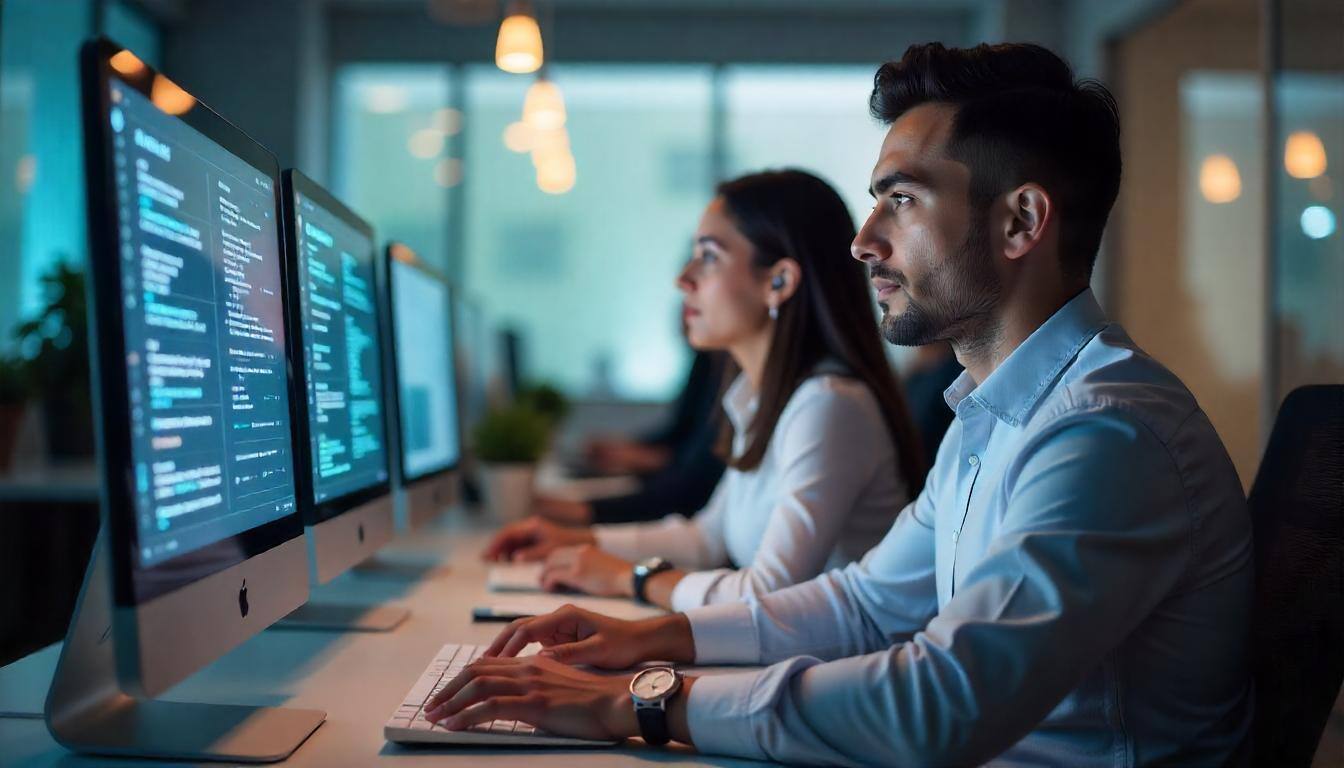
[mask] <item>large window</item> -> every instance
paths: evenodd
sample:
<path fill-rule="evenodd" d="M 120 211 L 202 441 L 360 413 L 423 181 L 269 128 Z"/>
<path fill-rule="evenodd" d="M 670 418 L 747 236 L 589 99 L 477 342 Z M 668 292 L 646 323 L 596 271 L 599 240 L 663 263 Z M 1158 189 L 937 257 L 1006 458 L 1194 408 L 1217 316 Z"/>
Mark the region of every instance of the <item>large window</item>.
<path fill-rule="evenodd" d="M 564 96 L 567 135 L 577 171 L 573 187 L 557 195 L 541 191 L 531 156 L 505 141 L 510 126 L 518 123 L 532 78 L 502 73 L 490 65 L 345 66 L 336 73 L 337 113 L 333 166 L 339 192 L 387 237 L 405 240 L 441 266 L 484 308 L 492 323 L 521 332 L 527 377 L 554 383 L 579 398 L 652 400 L 670 397 L 682 380 L 688 352 L 681 337 L 675 275 L 689 254 L 691 237 L 716 179 L 769 168 L 796 167 L 815 172 L 836 187 L 860 223 L 872 207 L 866 188 L 884 131 L 867 113 L 873 71 L 867 66 L 760 66 L 557 64 L 547 72 Z"/>
<path fill-rule="evenodd" d="M 428 262 L 443 270 L 449 270 L 453 224 L 449 189 L 460 182 L 461 165 L 453 150 L 462 127 L 460 113 L 451 107 L 452 69 L 438 65 L 361 65 L 342 68 L 337 75 L 333 178 L 338 197 L 372 223 L 379 239 L 402 241 Z"/>
<path fill-rule="evenodd" d="M 868 113 L 868 98 L 873 86 L 873 68 L 868 66 L 734 66 L 724 72 L 724 98 L 726 125 L 726 171 L 728 176 L 769 168 L 795 167 L 812 172 L 829 182 L 841 194 L 857 224 L 865 220 L 873 204 L 867 186 L 885 131 Z"/>

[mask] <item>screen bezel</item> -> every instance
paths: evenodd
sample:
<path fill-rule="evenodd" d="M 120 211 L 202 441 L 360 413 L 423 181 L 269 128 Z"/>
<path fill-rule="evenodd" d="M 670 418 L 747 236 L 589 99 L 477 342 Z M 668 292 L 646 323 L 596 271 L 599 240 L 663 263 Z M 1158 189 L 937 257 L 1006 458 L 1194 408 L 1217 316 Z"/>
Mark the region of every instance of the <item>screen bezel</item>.
<path fill-rule="evenodd" d="M 390 493 L 391 485 L 391 445 L 386 392 L 383 397 L 382 437 L 387 478 L 319 502 L 316 498 L 316 483 L 313 478 L 310 413 L 307 401 L 304 329 L 299 256 L 303 241 L 297 229 L 295 193 L 302 194 L 367 238 L 373 283 L 369 292 L 375 304 L 375 332 L 378 343 L 378 382 L 381 389 L 386 387 L 385 369 L 389 360 L 383 348 L 382 308 L 377 304 L 384 299 L 377 283 L 378 253 L 371 224 L 355 213 L 326 190 L 296 169 L 287 169 L 282 173 L 285 240 L 289 256 L 286 261 L 289 284 L 294 292 L 289 297 L 289 326 L 296 331 L 290 335 L 290 359 L 296 391 L 300 393 L 302 417 L 293 421 L 293 432 L 298 464 L 308 469 L 297 474 L 303 481 L 296 482 L 300 509 L 306 526 L 317 525 Z"/>
<path fill-rule="evenodd" d="M 86 42 L 81 48 L 81 99 L 85 152 L 91 339 L 96 430 L 101 453 L 102 521 L 108 535 L 114 605 L 134 607 L 218 573 L 304 534 L 297 502 L 292 513 L 214 543 L 149 566 L 140 566 L 134 490 L 134 469 L 127 371 L 124 355 L 105 353 L 126 348 L 121 296 L 122 265 L 115 245 L 120 239 L 109 115 L 112 82 L 150 97 L 151 84 L 161 74 L 146 63 L 133 78 L 114 71 L 109 60 L 126 48 L 103 37 Z M 178 119 L 270 179 L 277 227 L 284 343 L 290 336 L 279 164 L 274 155 L 197 98 L 194 105 Z M 292 365 L 286 353 L 286 386 L 291 423 L 297 416 Z M 180 565 L 186 555 L 211 565 L 184 572 Z"/>
<path fill-rule="evenodd" d="M 390 367 L 393 386 L 389 395 L 395 406 L 397 430 L 398 477 L 402 487 L 456 470 L 461 463 L 463 451 L 461 407 L 457 379 L 458 365 L 456 347 L 457 322 L 453 314 L 457 299 L 453 285 L 445 276 L 423 262 L 412 249 L 400 242 L 389 242 L 384 250 L 384 268 L 389 324 L 389 334 L 392 363 Z M 457 447 L 456 457 L 452 462 L 417 474 L 410 474 L 407 469 L 404 445 L 400 393 L 400 378 L 393 271 L 395 262 L 401 262 L 444 286 L 449 302 L 448 312 L 449 326 L 447 339 L 449 360 L 452 371 L 453 400 L 456 415 Z M 405 254 L 406 258 L 397 258 L 398 251 Z"/>

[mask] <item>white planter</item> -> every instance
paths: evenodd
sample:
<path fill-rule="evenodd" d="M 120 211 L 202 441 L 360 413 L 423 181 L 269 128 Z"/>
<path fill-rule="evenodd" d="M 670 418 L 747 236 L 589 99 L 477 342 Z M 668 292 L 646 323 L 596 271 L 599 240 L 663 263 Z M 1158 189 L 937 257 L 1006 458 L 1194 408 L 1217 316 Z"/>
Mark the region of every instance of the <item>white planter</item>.
<path fill-rule="evenodd" d="M 492 515 L 501 522 L 509 522 L 525 518 L 532 512 L 534 497 L 534 481 L 536 473 L 536 464 L 520 463 L 518 464 L 482 464 L 482 471 L 485 501 Z"/>

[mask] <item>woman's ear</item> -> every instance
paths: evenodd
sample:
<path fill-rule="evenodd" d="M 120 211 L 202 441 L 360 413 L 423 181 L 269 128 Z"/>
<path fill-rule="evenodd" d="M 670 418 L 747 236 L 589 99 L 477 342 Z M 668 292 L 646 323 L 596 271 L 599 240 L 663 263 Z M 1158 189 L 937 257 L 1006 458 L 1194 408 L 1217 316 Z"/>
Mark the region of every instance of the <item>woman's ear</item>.
<path fill-rule="evenodd" d="M 767 303 L 776 306 L 781 305 L 790 299 L 800 287 L 801 281 L 801 268 L 797 261 L 791 258 L 784 258 L 771 265 L 769 270 Z"/>

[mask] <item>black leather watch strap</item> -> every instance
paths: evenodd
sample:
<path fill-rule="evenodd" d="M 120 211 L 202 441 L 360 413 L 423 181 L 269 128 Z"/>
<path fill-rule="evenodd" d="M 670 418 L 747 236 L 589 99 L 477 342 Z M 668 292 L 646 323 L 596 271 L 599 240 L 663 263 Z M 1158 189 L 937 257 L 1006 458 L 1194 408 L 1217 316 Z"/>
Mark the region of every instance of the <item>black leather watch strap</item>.
<path fill-rule="evenodd" d="M 651 706 L 647 707 L 637 707 L 636 713 L 642 739 L 647 743 L 654 746 L 662 746 L 670 741 L 666 709 L 658 706 Z"/>
<path fill-rule="evenodd" d="M 648 604 L 646 592 L 647 579 L 655 574 L 674 569 L 673 564 L 660 558 L 652 558 L 649 560 L 640 562 L 635 565 L 632 576 L 634 598 L 641 603 Z"/>

